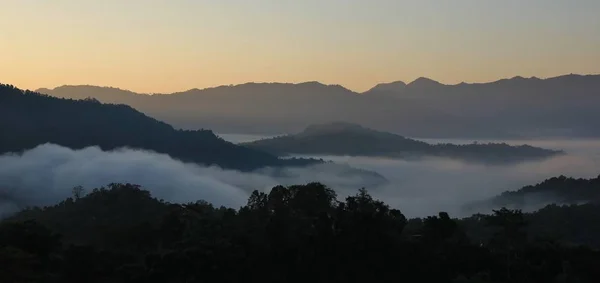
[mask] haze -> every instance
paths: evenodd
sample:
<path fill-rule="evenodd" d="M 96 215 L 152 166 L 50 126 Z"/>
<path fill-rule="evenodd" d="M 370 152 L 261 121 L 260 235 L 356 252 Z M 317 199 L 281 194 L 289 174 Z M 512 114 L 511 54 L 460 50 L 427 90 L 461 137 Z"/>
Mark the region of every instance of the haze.
<path fill-rule="evenodd" d="M 326 184 L 337 191 L 340 198 L 356 193 L 359 188 L 367 187 L 374 196 L 399 209 L 408 217 L 423 217 L 445 210 L 455 216 L 470 216 L 460 208 L 471 201 L 487 199 L 507 190 L 517 190 L 523 186 L 537 183 L 554 176 L 563 175 L 585 178 L 596 177 L 600 168 L 600 140 L 579 141 L 547 140 L 530 143 L 566 149 L 569 154 L 542 161 L 526 162 L 512 166 L 484 166 L 446 159 L 434 158 L 411 162 L 395 159 L 334 156 L 321 156 L 325 159 L 380 173 L 389 180 L 389 184 L 373 187 L 370 180 L 361 177 L 351 178 L 340 173 L 335 166 L 326 164 L 302 168 L 288 168 L 285 175 L 275 174 L 268 168 L 245 173 L 233 170 L 223 170 L 216 167 L 206 167 L 179 162 L 166 155 L 138 150 L 128 149 L 106 152 L 96 147 L 75 150 L 50 144 L 41 145 L 20 155 L 12 154 L 0 155 L 0 217 L 32 205 L 51 205 L 71 195 L 71 187 L 82 185 L 88 193 L 91 189 L 115 182 L 138 184 L 151 191 L 154 196 L 173 202 L 187 202 L 203 199 L 216 205 L 237 208 L 245 204 L 250 191 L 255 189 L 266 191 L 277 185 L 305 184 L 316 181 Z M 235 140 L 231 135 L 224 135 L 226 139 Z"/>
<path fill-rule="evenodd" d="M 364 91 L 379 82 L 402 80 L 407 82 L 421 76 L 427 76 L 448 84 L 466 82 L 484 82 L 517 75 L 547 77 L 570 73 L 600 73 L 600 18 L 596 16 L 600 8 L 600 2 L 592 0 L 567 1 L 555 0 L 517 1 L 400 1 L 396 0 L 364 1 L 274 1 L 266 0 L 248 1 L 128 0 L 83 1 L 79 0 L 7 0 L 0 11 L 0 56 L 0 79 L 18 86 L 31 89 L 69 84 L 87 84 L 119 87 L 145 93 L 165 93 L 189 89 L 248 82 L 289 82 L 318 81 L 330 84 L 341 84 L 355 91 Z"/>

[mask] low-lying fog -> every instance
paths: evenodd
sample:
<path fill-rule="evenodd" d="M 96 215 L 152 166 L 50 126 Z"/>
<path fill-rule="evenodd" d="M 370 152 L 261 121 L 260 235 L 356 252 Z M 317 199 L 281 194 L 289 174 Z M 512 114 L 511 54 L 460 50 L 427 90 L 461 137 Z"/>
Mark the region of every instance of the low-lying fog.
<path fill-rule="evenodd" d="M 378 172 L 389 180 L 391 184 L 378 188 L 370 188 L 371 194 L 400 209 L 408 216 L 417 216 L 430 215 L 444 210 L 456 216 L 462 216 L 460 207 L 467 202 L 489 198 L 507 190 L 517 190 L 524 186 L 538 183 L 548 178 L 562 175 L 579 178 L 594 178 L 600 175 L 600 139 L 548 139 L 544 140 L 477 140 L 481 143 L 494 142 L 504 142 L 511 145 L 527 144 L 548 149 L 564 150 L 567 154 L 540 161 L 525 162 L 515 165 L 485 165 L 463 162 L 449 159 L 431 158 L 418 161 L 409 161 L 385 158 L 338 156 L 297 156 L 301 157 L 314 157 L 346 164 L 354 167 Z M 223 138 L 235 143 L 251 141 L 269 137 L 246 135 L 233 135 L 223 134 Z M 439 143 L 468 144 L 476 140 L 454 139 L 418 139 L 433 144 Z"/>
<path fill-rule="evenodd" d="M 53 204 L 71 195 L 71 188 L 81 184 L 87 191 L 114 182 L 127 182 L 141 185 L 155 196 L 173 202 L 186 202 L 204 199 L 214 204 L 237 208 L 245 203 L 248 193 L 254 189 L 267 190 L 278 184 L 288 185 L 319 181 L 335 189 L 341 197 L 352 194 L 370 181 L 359 178 L 348 179 L 341 174 L 338 167 L 325 164 L 301 169 L 288 169 L 285 177 L 272 175 L 269 169 L 248 173 L 183 163 L 161 154 L 129 149 L 105 152 L 95 147 L 77 150 L 46 144 L 19 155 L 0 155 L 0 215 L 12 212 L 25 206 Z M 519 144 L 526 143 L 549 148 L 564 149 L 568 154 L 537 162 L 529 162 L 511 166 L 484 166 L 443 159 L 426 159 L 419 161 L 408 161 L 378 158 L 335 156 L 319 156 L 324 159 L 378 172 L 387 178 L 391 183 L 380 187 L 367 187 L 374 196 L 399 209 L 408 217 L 431 215 L 444 210 L 455 216 L 460 216 L 460 206 L 466 202 L 487 198 L 506 190 L 515 190 L 525 185 L 537 183 L 547 178 L 560 175 L 590 178 L 600 174 L 600 140 L 547 141 L 509 142 Z M 248 141 L 261 137 L 254 136 L 239 140 L 227 135 L 220 135 L 225 139 L 235 142 Z"/>

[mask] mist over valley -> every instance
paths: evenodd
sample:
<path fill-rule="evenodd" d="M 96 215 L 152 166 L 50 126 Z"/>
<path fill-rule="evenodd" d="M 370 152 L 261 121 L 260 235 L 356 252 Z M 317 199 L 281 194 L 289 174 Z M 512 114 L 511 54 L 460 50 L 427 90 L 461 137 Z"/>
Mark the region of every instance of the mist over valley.
<path fill-rule="evenodd" d="M 446 143 L 458 145 L 471 144 L 477 141 L 481 143 L 505 143 L 516 147 L 524 144 L 554 150 L 564 150 L 564 154 L 541 160 L 525 161 L 514 164 L 482 164 L 448 158 L 427 157 L 416 160 L 409 160 L 381 157 L 317 155 L 293 155 L 294 157 L 323 159 L 350 166 L 380 173 L 391 182 L 385 186 L 370 188 L 372 193 L 412 217 L 424 216 L 435 213 L 430 207 L 442 207 L 453 215 L 464 216 L 479 212 L 483 213 L 500 208 L 501 204 L 490 204 L 478 207 L 476 211 L 463 207 L 467 204 L 492 198 L 506 191 L 515 191 L 524 186 L 532 185 L 553 177 L 564 176 L 578 178 L 594 178 L 600 175 L 600 139 L 539 139 L 517 140 L 433 139 L 416 139 L 431 144 Z M 281 136 L 284 134 L 271 136 L 224 134 L 217 134 L 225 139 L 235 143 L 245 143 Z M 560 199 L 532 196 L 531 201 L 519 205 L 518 207 L 527 211 L 536 210 Z"/>
<path fill-rule="evenodd" d="M 547 138 L 511 140 L 469 139 L 429 139 L 405 137 L 402 133 L 397 134 L 369 129 L 356 124 L 338 122 L 329 124 L 309 125 L 301 133 L 264 136 L 253 134 L 217 134 L 207 129 L 199 131 L 179 130 L 124 105 L 103 104 L 93 99 L 65 100 L 4 86 L 2 97 L 3 121 L 0 125 L 7 136 L 0 143 L 3 152 L 0 188 L 4 199 L 3 210 L 8 212 L 32 205 L 50 205 L 68 196 L 74 186 L 81 186 L 88 191 L 112 183 L 134 183 L 148 189 L 156 196 L 172 202 L 184 202 L 202 199 L 218 205 L 240 207 L 253 189 L 266 191 L 277 185 L 290 185 L 320 182 L 338 191 L 340 200 L 364 187 L 409 217 L 423 217 L 441 210 L 460 217 L 499 208 L 492 204 L 480 207 L 476 211 L 465 209 L 465 205 L 495 197 L 505 191 L 512 191 L 561 175 L 578 178 L 595 178 L 600 170 L 600 140 L 580 138 L 560 139 Z M 547 200 L 519 204 L 527 211 L 538 209 L 554 201 Z M 272 141 L 279 142 L 277 150 L 260 144 Z M 38 110 L 33 114 L 23 111 L 33 106 Z"/>
<path fill-rule="evenodd" d="M 240 283 L 340 283 L 437 282 L 444 283 L 600 283 L 600 0 L 427 1 L 412 0 L 336 1 L 234 1 L 62 0 L 58 1 L 2 1 L 0 43 L 0 283 Z"/>

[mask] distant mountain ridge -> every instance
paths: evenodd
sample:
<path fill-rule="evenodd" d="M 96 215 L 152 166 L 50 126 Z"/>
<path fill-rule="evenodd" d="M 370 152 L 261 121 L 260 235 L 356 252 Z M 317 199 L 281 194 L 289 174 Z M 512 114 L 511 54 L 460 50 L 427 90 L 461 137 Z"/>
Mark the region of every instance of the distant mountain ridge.
<path fill-rule="evenodd" d="M 443 83 L 427 77 L 419 77 L 414 80 L 407 83 L 401 80 L 389 82 L 380 82 L 368 90 L 363 92 L 354 91 L 338 84 L 325 84 L 318 81 L 309 81 L 296 83 L 276 82 L 249 82 L 237 84 L 220 85 L 202 88 L 194 88 L 183 91 L 178 91 L 171 93 L 147 93 L 137 92 L 113 86 L 102 86 L 86 84 L 74 85 L 64 85 L 53 88 L 39 88 L 33 91 L 41 93 L 49 94 L 45 92 L 62 91 L 70 88 L 74 89 L 81 88 L 112 90 L 130 94 L 147 95 L 160 95 L 179 94 L 193 92 L 242 87 L 251 86 L 314 86 L 337 87 L 356 94 L 366 94 L 376 90 L 399 90 L 410 85 L 414 86 L 425 85 L 453 86 L 470 85 L 476 85 L 499 84 L 509 82 L 544 81 L 552 81 L 567 80 L 577 78 L 600 78 L 600 74 L 569 74 L 545 78 L 541 78 L 534 76 L 530 77 L 516 76 L 509 78 L 504 78 L 493 81 L 483 82 L 463 82 L 452 84 Z M 82 95 L 80 92 L 74 95 Z"/>
<path fill-rule="evenodd" d="M 319 124 L 334 121 L 345 121 L 415 137 L 446 138 L 519 138 L 544 137 L 600 137 L 600 111 L 595 110 L 600 104 L 600 75 L 565 75 L 545 79 L 516 77 L 485 83 L 464 83 L 448 85 L 426 78 L 420 78 L 408 84 L 402 82 L 382 83 L 363 93 L 358 93 L 337 85 L 327 85 L 317 82 L 293 83 L 251 83 L 202 89 L 196 89 L 164 95 L 137 95 L 133 92 L 111 88 L 84 86 L 65 86 L 52 89 L 39 89 L 40 92 L 59 97 L 79 99 L 92 97 L 106 103 L 127 104 L 151 116 L 182 128 L 194 129 L 201 125 L 223 133 L 265 134 L 300 132 L 307 124 Z"/>
<path fill-rule="evenodd" d="M 281 156 L 298 154 L 303 155 L 340 155 L 386 157 L 399 158 L 443 157 L 467 161 L 494 164 L 501 164 L 548 158 L 563 152 L 539 148 L 526 145 L 518 146 L 512 146 L 498 143 L 458 145 L 448 144 L 431 144 L 411 139 L 398 135 L 366 128 L 356 124 L 337 122 L 328 124 L 310 125 L 303 131 L 297 134 L 264 139 L 242 144 L 245 146 Z"/>

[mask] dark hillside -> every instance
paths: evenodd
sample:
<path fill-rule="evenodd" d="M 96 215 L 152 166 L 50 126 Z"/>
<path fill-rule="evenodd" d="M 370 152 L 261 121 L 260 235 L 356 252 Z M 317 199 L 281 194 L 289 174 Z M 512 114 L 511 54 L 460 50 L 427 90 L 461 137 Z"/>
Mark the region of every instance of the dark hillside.
<path fill-rule="evenodd" d="M 45 143 L 52 143 L 76 149 L 92 146 L 98 146 L 105 150 L 110 150 L 122 147 L 138 148 L 163 153 L 184 161 L 207 165 L 215 165 L 225 168 L 244 170 L 250 170 L 266 166 L 303 165 L 315 162 L 308 160 L 281 160 L 274 156 L 260 151 L 246 148 L 224 141 L 209 130 L 176 130 L 172 126 L 149 117 L 125 105 L 103 104 L 93 99 L 77 100 L 61 99 L 33 92 L 20 90 L 9 85 L 0 85 L 0 132 L 3 136 L 0 140 L 0 153 L 20 152 Z"/>

